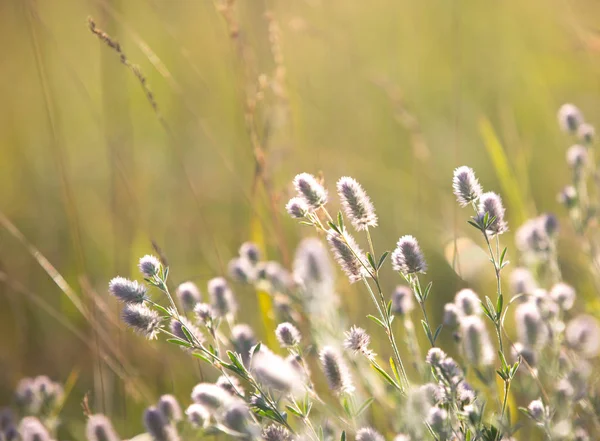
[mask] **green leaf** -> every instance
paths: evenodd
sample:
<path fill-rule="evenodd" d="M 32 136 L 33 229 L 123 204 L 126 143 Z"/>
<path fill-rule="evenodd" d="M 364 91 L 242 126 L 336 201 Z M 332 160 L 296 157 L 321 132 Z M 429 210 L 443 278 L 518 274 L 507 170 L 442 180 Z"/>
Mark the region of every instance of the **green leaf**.
<path fill-rule="evenodd" d="M 435 343 L 439 335 L 439 334 L 443 328 L 443 324 L 440 324 L 436 329 L 433 336 L 433 342 Z"/>
<path fill-rule="evenodd" d="M 358 417 L 359 416 L 373 403 L 374 399 L 374 398 L 370 397 L 372 398 L 368 398 L 360 407 L 357 411 L 355 415 L 355 417 Z M 342 440 L 345 439 L 345 432 L 343 432 L 342 436 Z"/>
<path fill-rule="evenodd" d="M 198 352 L 194 352 L 193 354 L 192 352 L 192 356 L 200 359 L 210 364 L 212 364 L 208 357 L 207 357 L 203 354 Z"/>
<path fill-rule="evenodd" d="M 337 225 L 330 221 L 327 222 L 327 223 L 331 229 L 332 229 L 339 234 L 341 234 L 341 233 Z"/>
<path fill-rule="evenodd" d="M 287 405 L 286 404 L 286 409 L 291 413 L 301 418 L 304 418 L 304 416 L 301 411 L 291 406 Z"/>
<path fill-rule="evenodd" d="M 480 231 L 482 231 L 482 229 L 479 224 L 473 221 L 469 220 L 470 221 L 466 221 L 475 228 Z"/>
<path fill-rule="evenodd" d="M 154 304 L 153 306 L 160 311 L 170 317 L 171 317 L 172 314 L 165 308 L 162 306 L 158 304 Z"/>
<path fill-rule="evenodd" d="M 504 263 L 505 256 L 507 252 L 507 247 L 505 247 L 502 252 L 500 258 L 500 264 L 502 265 L 503 261 Z"/>
<path fill-rule="evenodd" d="M 394 357 L 390 357 L 389 361 L 391 368 L 398 383 L 400 383 L 402 382 L 400 378 L 399 372 L 394 359 L 392 358 Z"/>
<path fill-rule="evenodd" d="M 370 365 L 390 384 L 396 388 L 401 391 L 402 390 L 400 386 L 394 381 L 390 375 L 377 365 L 373 364 Z"/>
<path fill-rule="evenodd" d="M 368 261 L 371 266 L 374 270 L 377 270 L 374 258 L 373 257 L 370 252 L 368 252 L 366 253 L 367 259 Z"/>
<path fill-rule="evenodd" d="M 377 270 L 379 270 L 382 266 L 389 254 L 389 251 L 385 251 L 380 258 L 377 266 Z"/>
<path fill-rule="evenodd" d="M 188 343 L 188 342 L 178 339 L 172 338 L 166 340 L 167 342 L 181 346 L 188 348 L 190 348 L 193 346 Z"/>
<path fill-rule="evenodd" d="M 260 351 L 262 344 L 263 343 L 259 342 L 254 346 L 252 354 L 255 355 L 256 353 Z"/>
<path fill-rule="evenodd" d="M 498 318 L 501 314 L 503 306 L 503 295 L 501 294 L 499 294 L 497 299 L 496 310 L 496 315 Z"/>
<path fill-rule="evenodd" d="M 376 323 L 378 324 L 385 329 L 387 328 L 385 324 L 378 318 L 370 314 L 366 317 L 372 320 Z"/>
<path fill-rule="evenodd" d="M 340 441 L 346 441 L 346 432 L 344 431 L 343 430 L 341 436 Z"/>
<path fill-rule="evenodd" d="M 337 216 L 339 228 L 340 228 L 340 231 L 344 231 L 344 226 L 343 217 L 341 211 L 338 211 L 338 216 Z"/>

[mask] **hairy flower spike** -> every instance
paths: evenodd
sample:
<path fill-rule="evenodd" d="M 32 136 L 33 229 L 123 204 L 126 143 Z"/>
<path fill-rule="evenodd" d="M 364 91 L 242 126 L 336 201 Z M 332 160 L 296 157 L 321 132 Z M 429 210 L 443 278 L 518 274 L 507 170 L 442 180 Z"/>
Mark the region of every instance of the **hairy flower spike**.
<path fill-rule="evenodd" d="M 400 238 L 397 244 L 397 247 L 391 256 L 393 269 L 402 273 L 406 276 L 410 274 L 426 272 L 427 266 L 423 254 L 417 241 L 413 236 L 405 235 Z"/>
<path fill-rule="evenodd" d="M 244 242 L 240 247 L 239 252 L 239 256 L 244 259 L 245 259 L 254 266 L 260 261 L 261 257 L 261 253 L 258 246 L 252 242 Z"/>
<path fill-rule="evenodd" d="M 168 395 L 162 395 L 159 399 L 157 406 L 160 411 L 165 419 L 170 423 L 174 422 L 178 422 L 182 420 L 182 411 L 179 403 L 176 398 L 172 395 L 166 394 Z"/>
<path fill-rule="evenodd" d="M 162 319 L 159 314 L 155 311 L 142 304 L 126 304 L 122 312 L 122 318 L 126 325 L 132 328 L 134 331 L 150 340 L 157 338 L 158 334 L 160 331 Z"/>
<path fill-rule="evenodd" d="M 356 354 L 361 353 L 368 357 L 372 357 L 372 353 L 369 348 L 370 341 L 370 337 L 365 330 L 359 327 L 352 326 L 349 331 L 345 333 L 344 347 L 352 351 Z"/>
<path fill-rule="evenodd" d="M 582 123 L 579 127 L 577 131 L 577 135 L 580 141 L 585 144 L 589 145 L 593 143 L 595 136 L 595 130 L 593 126 L 586 123 Z"/>
<path fill-rule="evenodd" d="M 576 294 L 574 288 L 564 283 L 557 283 L 551 288 L 550 293 L 551 298 L 557 303 L 561 310 L 565 311 L 569 310 L 573 307 L 575 300 Z"/>
<path fill-rule="evenodd" d="M 210 412 L 214 412 L 222 408 L 225 404 L 229 403 L 232 399 L 231 395 L 226 391 L 217 385 L 209 383 L 198 383 L 193 389 L 191 395 L 193 401 L 198 404 L 201 405 Z"/>
<path fill-rule="evenodd" d="M 136 304 L 144 302 L 147 298 L 147 290 L 145 286 L 134 281 L 121 277 L 114 277 L 109 283 L 109 292 L 119 300 L 127 304 Z"/>
<path fill-rule="evenodd" d="M 235 351 L 241 355 L 243 360 L 246 365 L 250 357 L 250 352 L 257 343 L 256 337 L 254 332 L 251 327 L 246 324 L 238 324 L 233 327 L 231 332 L 232 336 L 232 341 Z"/>
<path fill-rule="evenodd" d="M 392 304 L 392 312 L 397 315 L 402 316 L 409 314 L 414 308 L 413 295 L 412 291 L 409 286 L 403 285 L 398 285 L 392 294 L 391 298 Z"/>
<path fill-rule="evenodd" d="M 469 363 L 478 367 L 491 365 L 494 360 L 494 351 L 486 328 L 482 320 L 477 316 L 469 316 L 462 319 L 461 330 L 465 356 Z"/>
<path fill-rule="evenodd" d="M 290 323 L 285 322 L 278 325 L 276 329 L 276 336 L 281 346 L 285 348 L 293 347 L 299 344 L 301 336 L 299 330 L 295 326 Z"/>
<path fill-rule="evenodd" d="M 273 353 L 263 346 L 260 351 L 253 355 L 251 364 L 251 368 L 258 382 L 271 389 L 286 393 L 290 392 L 294 393 L 302 389 L 302 380 L 299 374 L 293 366 L 281 357 Z"/>
<path fill-rule="evenodd" d="M 86 435 L 87 441 L 119 441 L 119 437 L 115 431 L 111 422 L 106 416 L 99 414 L 91 415 L 88 420 L 86 426 Z"/>
<path fill-rule="evenodd" d="M 482 189 L 477 179 L 473 170 L 470 167 L 462 166 L 454 170 L 453 185 L 453 191 L 460 206 L 465 207 L 480 197 L 482 193 Z"/>
<path fill-rule="evenodd" d="M 469 289 L 462 289 L 456 294 L 455 299 L 455 303 L 456 305 L 464 316 L 476 315 L 480 315 L 482 312 L 481 302 L 477 294 L 473 290 Z"/>
<path fill-rule="evenodd" d="M 519 306 L 515 312 L 515 320 L 519 341 L 527 347 L 538 349 L 544 346 L 547 340 L 548 334 L 546 324 L 545 324 L 539 309 L 535 303 L 530 301 Z"/>
<path fill-rule="evenodd" d="M 210 418 L 210 414 L 208 410 L 200 404 L 194 403 L 187 408 L 185 412 L 187 416 L 188 420 L 194 427 L 199 428 L 204 428 L 207 424 Z"/>
<path fill-rule="evenodd" d="M 301 173 L 294 178 L 294 186 L 298 193 L 304 200 L 309 207 L 316 210 L 327 203 L 327 192 L 321 184 L 316 179 L 313 175 L 306 173 Z"/>
<path fill-rule="evenodd" d="M 201 295 L 200 291 L 195 283 L 189 281 L 180 284 L 177 288 L 176 295 L 179 300 L 184 311 L 187 312 L 193 311 L 194 307 L 201 301 Z"/>
<path fill-rule="evenodd" d="M 330 389 L 335 392 L 341 394 L 349 394 L 354 391 L 354 387 L 352 383 L 350 375 L 346 366 L 336 351 L 332 347 L 326 346 L 321 351 L 319 355 L 321 365 L 328 383 Z"/>
<path fill-rule="evenodd" d="M 223 420 L 224 425 L 229 429 L 241 434 L 249 435 L 252 431 L 251 422 L 251 414 L 246 404 L 240 401 L 236 401 L 231 403 L 224 413 Z"/>
<path fill-rule="evenodd" d="M 357 181 L 350 177 L 341 177 L 337 183 L 337 190 L 342 203 L 342 206 L 346 215 L 350 220 L 355 229 L 358 231 L 366 230 L 370 227 L 376 227 L 378 222 L 374 207 L 370 199 L 362 187 Z"/>
<path fill-rule="evenodd" d="M 265 441 L 292 441 L 292 437 L 290 432 L 284 427 L 280 425 L 271 424 L 271 425 L 265 427 L 262 432 L 262 439 Z"/>
<path fill-rule="evenodd" d="M 235 314 L 237 310 L 237 304 L 232 292 L 225 279 L 221 277 L 211 279 L 208 283 L 208 290 L 211 301 L 212 309 L 216 316 L 221 317 L 231 314 Z"/>
<path fill-rule="evenodd" d="M 448 303 L 444 305 L 443 324 L 447 326 L 451 328 L 456 328 L 459 324 L 462 317 L 462 313 L 460 308 L 454 303 Z"/>
<path fill-rule="evenodd" d="M 486 192 L 481 195 L 479 199 L 479 206 L 478 208 L 479 216 L 483 217 L 487 212 L 489 220 L 494 219 L 488 227 L 488 231 L 494 235 L 497 234 L 501 234 L 507 231 L 508 229 L 505 219 L 505 209 L 502 203 L 500 196 L 492 192 Z"/>
<path fill-rule="evenodd" d="M 45 427 L 38 418 L 31 416 L 25 416 L 21 421 L 19 425 L 19 432 L 21 437 L 21 441 L 50 441 L 50 435 Z"/>
<path fill-rule="evenodd" d="M 592 358 L 600 354 L 600 324 L 596 318 L 590 315 L 579 315 L 570 321 L 567 325 L 565 333 L 568 344 L 584 358 Z"/>
<path fill-rule="evenodd" d="M 153 406 L 146 409 L 143 420 L 147 431 L 155 441 L 175 441 L 180 439 L 173 427 L 169 425 L 160 410 Z"/>
<path fill-rule="evenodd" d="M 151 278 L 157 275 L 160 271 L 162 267 L 161 263 L 160 263 L 159 259 L 154 256 L 150 255 L 145 255 L 140 259 L 138 267 L 141 273 L 147 278 Z"/>
<path fill-rule="evenodd" d="M 546 409 L 542 401 L 540 399 L 532 401 L 528 406 L 527 409 L 532 419 L 538 422 L 542 422 L 546 419 L 547 413 Z"/>
<path fill-rule="evenodd" d="M 385 438 L 378 432 L 371 428 L 360 428 L 356 433 L 356 438 L 355 436 L 356 441 L 385 441 Z"/>
<path fill-rule="evenodd" d="M 519 267 L 513 270 L 510 275 L 510 286 L 513 296 L 525 294 L 532 294 L 538 287 L 537 283 L 531 273 L 528 269 Z"/>
<path fill-rule="evenodd" d="M 238 257 L 230 260 L 228 264 L 228 272 L 231 278 L 235 281 L 239 283 L 247 283 L 253 280 L 254 276 L 255 270 L 251 263 L 245 258 Z"/>
<path fill-rule="evenodd" d="M 578 108 L 572 104 L 567 103 L 561 106 L 558 112 L 558 118 L 559 124 L 562 130 L 569 133 L 574 134 L 576 133 L 579 127 L 583 122 L 583 118 L 582 114 Z"/>
<path fill-rule="evenodd" d="M 363 265 L 364 254 L 355 241 L 350 235 L 346 233 L 340 234 L 335 231 L 330 230 L 327 235 L 327 240 L 336 260 L 349 279 L 351 284 L 361 280 L 365 272 Z"/>
<path fill-rule="evenodd" d="M 572 169 L 576 172 L 578 172 L 587 165 L 589 157 L 588 152 L 586 148 L 580 145 L 573 145 L 567 150 L 566 157 L 567 163 L 571 169 Z"/>
<path fill-rule="evenodd" d="M 292 218 L 300 219 L 305 218 L 309 211 L 309 207 L 305 200 L 299 197 L 292 197 L 286 205 L 286 210 Z"/>

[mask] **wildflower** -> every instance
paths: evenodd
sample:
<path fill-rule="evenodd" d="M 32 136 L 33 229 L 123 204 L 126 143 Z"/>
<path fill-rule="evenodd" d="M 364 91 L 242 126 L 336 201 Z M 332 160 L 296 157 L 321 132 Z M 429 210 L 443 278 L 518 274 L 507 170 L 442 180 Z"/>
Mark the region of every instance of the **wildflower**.
<path fill-rule="evenodd" d="M 269 282 L 271 286 L 272 290 L 279 292 L 286 292 L 289 288 L 291 284 L 291 277 L 288 271 L 278 262 L 274 261 L 269 261 L 271 262 L 266 262 L 264 269 L 265 277 Z"/>
<path fill-rule="evenodd" d="M 502 203 L 500 196 L 492 192 L 486 192 L 481 195 L 479 199 L 479 204 L 478 211 L 481 218 L 487 213 L 489 221 L 488 219 L 489 224 L 487 227 L 488 232 L 493 235 L 497 234 L 501 234 L 507 231 L 508 229 L 505 219 L 505 209 Z"/>
<path fill-rule="evenodd" d="M 327 235 L 327 240 L 336 260 L 349 279 L 350 283 L 354 283 L 362 279 L 365 272 L 362 261 L 363 257 L 363 253 L 354 240 L 349 234 L 345 233 L 341 234 L 333 230 L 330 230 Z"/>
<path fill-rule="evenodd" d="M 569 185 L 564 188 L 558 195 L 558 201 L 564 205 L 569 209 L 575 207 L 578 199 L 577 192 L 574 186 Z"/>
<path fill-rule="evenodd" d="M 194 313 L 202 323 L 207 324 L 213 319 L 213 312 L 212 308 L 209 304 L 203 303 L 197 303 L 194 308 Z"/>
<path fill-rule="evenodd" d="M 436 347 L 430 348 L 426 356 L 426 362 L 429 364 L 433 367 L 435 367 L 439 366 L 443 359 L 444 360 L 447 356 L 447 354 L 442 350 Z"/>
<path fill-rule="evenodd" d="M 208 290 L 213 311 L 219 318 L 230 314 L 236 314 L 237 306 L 234 296 L 225 279 L 221 277 L 211 279 L 208 283 Z"/>
<path fill-rule="evenodd" d="M 37 417 L 30 416 L 26 416 L 20 421 L 19 426 L 19 432 L 21 436 L 21 441 L 50 441 L 50 436 L 47 430 Z"/>
<path fill-rule="evenodd" d="M 326 346 L 321 351 L 319 355 L 320 362 L 330 389 L 339 394 L 349 394 L 354 391 L 354 387 L 350 375 L 346 366 L 336 351 L 332 347 Z"/>
<path fill-rule="evenodd" d="M 557 303 L 561 310 L 565 311 L 570 310 L 573 306 L 575 299 L 576 294 L 574 288 L 564 283 L 557 283 L 551 288 L 550 293 L 551 298 Z"/>
<path fill-rule="evenodd" d="M 393 441 L 411 441 L 411 439 L 409 435 L 405 434 L 398 434 L 394 437 Z"/>
<path fill-rule="evenodd" d="M 298 197 L 292 197 L 286 205 L 286 210 L 292 218 L 301 219 L 307 216 L 309 211 L 309 207 L 306 202 L 302 198 Z"/>
<path fill-rule="evenodd" d="M 365 356 L 370 357 L 372 354 L 368 347 L 370 343 L 370 337 L 364 329 L 354 326 L 352 326 L 349 331 L 345 333 L 344 347 L 347 349 L 352 350 L 355 354 L 360 353 L 364 354 Z"/>
<path fill-rule="evenodd" d="M 235 401 L 230 404 L 223 416 L 223 424 L 229 429 L 242 434 L 249 434 L 251 431 L 251 418 L 249 410 L 246 404 L 240 401 Z"/>
<path fill-rule="evenodd" d="M 427 266 L 423 254 L 417 241 L 413 236 L 405 235 L 400 238 L 397 244 L 397 247 L 391 257 L 394 270 L 402 273 L 406 276 L 416 273 L 423 273 L 427 270 Z"/>
<path fill-rule="evenodd" d="M 261 257 L 261 253 L 258 246 L 252 242 L 246 242 L 241 245 L 239 250 L 239 254 L 241 258 L 246 259 L 250 264 L 255 265 L 260 261 Z"/>
<path fill-rule="evenodd" d="M 265 427 L 262 432 L 262 439 L 265 441 L 292 441 L 292 437 L 290 432 L 284 427 L 280 425 L 272 424 Z"/>
<path fill-rule="evenodd" d="M 172 395 L 162 395 L 159 399 L 157 406 L 163 416 L 169 423 L 173 422 L 177 422 L 182 420 L 182 411 L 180 406 L 176 398 Z"/>
<path fill-rule="evenodd" d="M 448 416 L 448 414 L 446 410 L 436 407 L 432 407 L 429 412 L 427 419 L 427 422 L 431 428 L 434 432 L 440 434 L 445 432 L 445 427 Z"/>
<path fill-rule="evenodd" d="M 238 324 L 233 327 L 231 332 L 232 336 L 232 342 L 236 352 L 240 354 L 245 364 L 248 361 L 250 356 L 250 352 L 257 342 L 254 332 L 251 327 L 245 324 Z"/>
<path fill-rule="evenodd" d="M 461 166 L 454 170 L 453 183 L 453 191 L 460 206 L 465 207 L 480 197 L 482 193 L 482 189 L 472 169 L 466 166 Z"/>
<path fill-rule="evenodd" d="M 177 441 L 179 438 L 174 428 L 168 424 L 162 413 L 154 406 L 147 408 L 144 414 L 144 424 L 147 431 L 155 441 Z"/>
<path fill-rule="evenodd" d="M 132 328 L 134 331 L 150 340 L 157 338 L 161 328 L 161 324 L 162 320 L 159 314 L 155 311 L 142 304 L 126 304 L 122 312 L 122 318 L 126 325 Z"/>
<path fill-rule="evenodd" d="M 550 245 L 550 241 L 545 229 L 543 218 L 539 217 L 526 221 L 522 226 L 517 229 L 516 236 L 516 244 L 520 251 L 524 253 L 543 253 L 547 251 Z"/>
<path fill-rule="evenodd" d="M 248 260 L 244 258 L 238 257 L 230 260 L 228 264 L 228 272 L 231 278 L 237 282 L 242 283 L 247 283 L 254 279 L 254 269 L 251 264 Z"/>
<path fill-rule="evenodd" d="M 468 383 L 464 381 L 459 382 L 457 388 L 457 397 L 460 403 L 464 405 L 465 404 L 469 404 L 474 402 L 476 398 L 475 392 L 472 388 Z"/>
<path fill-rule="evenodd" d="M 482 311 L 481 307 L 481 303 L 478 296 L 473 290 L 469 289 L 462 289 L 456 294 L 455 299 L 455 303 L 460 311 L 464 316 L 475 315 L 480 315 Z"/>
<path fill-rule="evenodd" d="M 573 441 L 590 441 L 590 438 L 588 434 L 585 429 L 584 429 L 580 427 L 575 430 L 574 435 Z"/>
<path fill-rule="evenodd" d="M 201 295 L 200 291 L 195 283 L 189 281 L 180 284 L 176 290 L 176 295 L 180 302 L 184 311 L 187 312 L 193 311 L 195 305 L 201 301 Z"/>
<path fill-rule="evenodd" d="M 461 310 L 459 308 L 455 303 L 448 303 L 444 305 L 443 321 L 443 325 L 452 328 L 456 328 L 459 324 L 460 320 L 462 316 Z"/>
<path fill-rule="evenodd" d="M 187 408 L 185 412 L 187 416 L 189 422 L 195 427 L 202 428 L 206 426 L 210 418 L 210 415 L 207 409 L 200 404 L 194 403 Z"/>
<path fill-rule="evenodd" d="M 538 287 L 536 282 L 533 276 L 529 270 L 525 268 L 515 268 L 510 275 L 510 284 L 511 290 L 514 296 L 518 295 L 527 294 L 531 294 Z"/>
<path fill-rule="evenodd" d="M 355 437 L 356 441 L 385 441 L 384 437 L 378 432 L 371 428 L 360 428 L 356 433 Z"/>
<path fill-rule="evenodd" d="M 584 167 L 586 166 L 589 160 L 588 153 L 587 149 L 580 145 L 573 145 L 567 150 L 566 157 L 567 165 L 577 173 Z"/>
<path fill-rule="evenodd" d="M 251 368 L 258 382 L 265 386 L 277 391 L 286 392 L 297 392 L 302 386 L 301 379 L 296 370 L 287 362 L 281 357 L 275 354 L 263 347 L 259 352 L 253 355 L 252 359 Z"/>
<path fill-rule="evenodd" d="M 511 349 L 511 355 L 515 361 L 520 357 L 531 367 L 535 367 L 537 364 L 537 353 L 532 349 L 526 346 L 519 342 L 515 342 Z"/>
<path fill-rule="evenodd" d="M 576 133 L 579 127 L 583 122 L 583 118 L 582 114 L 578 108 L 572 104 L 567 103 L 561 106 L 558 112 L 558 119 L 560 127 L 564 131 L 572 134 Z"/>
<path fill-rule="evenodd" d="M 285 322 L 278 325 L 276 329 L 276 336 L 279 342 L 282 347 L 293 347 L 299 344 L 301 338 L 300 333 L 296 327 L 290 323 Z"/>
<path fill-rule="evenodd" d="M 337 183 L 337 190 L 342 203 L 342 206 L 346 215 L 350 220 L 352 224 L 357 231 L 365 230 L 371 227 L 377 227 L 377 218 L 374 207 L 370 199 L 360 184 L 352 178 L 348 177 L 341 177 Z"/>
<path fill-rule="evenodd" d="M 316 179 L 313 175 L 306 173 L 301 173 L 294 178 L 294 185 L 299 195 L 301 195 L 304 200 L 309 207 L 316 210 L 327 203 L 327 192 L 319 182 Z"/>
<path fill-rule="evenodd" d="M 136 304 L 144 302 L 147 298 L 146 291 L 147 293 L 146 287 L 140 284 L 136 281 L 132 281 L 122 277 L 114 277 L 109 284 L 109 292 L 119 300 L 127 304 Z"/>
<path fill-rule="evenodd" d="M 86 426 L 86 435 L 87 441 L 119 441 L 119 437 L 115 431 L 111 422 L 106 416 L 99 414 L 91 415 L 88 420 Z"/>
<path fill-rule="evenodd" d="M 208 383 L 198 383 L 193 389 L 191 394 L 192 400 L 196 403 L 202 405 L 207 410 L 213 412 L 222 408 L 225 404 L 230 402 L 232 398 L 230 394 L 220 387 L 214 384 Z"/>
<path fill-rule="evenodd" d="M 565 333 L 566 339 L 569 345 L 576 350 L 579 354 L 585 358 L 592 358 L 600 354 L 600 324 L 592 315 L 579 315 L 570 321 L 567 325 Z"/>
<path fill-rule="evenodd" d="M 401 316 L 409 314 L 414 309 L 413 294 L 411 289 L 407 286 L 403 285 L 398 285 L 394 291 L 391 296 L 392 306 L 391 311 L 395 314 Z"/>
<path fill-rule="evenodd" d="M 221 375 L 217 380 L 215 384 L 220 387 L 234 397 L 238 395 L 238 393 L 243 394 L 243 389 L 239 381 L 236 377 L 231 376 Z"/>
<path fill-rule="evenodd" d="M 484 324 L 478 316 L 468 316 L 463 319 L 461 325 L 461 332 L 465 356 L 469 363 L 475 366 L 487 366 L 493 363 L 494 359 L 494 351 Z"/>
<path fill-rule="evenodd" d="M 554 236 L 558 231 L 559 227 L 559 223 L 557 218 L 554 214 L 550 213 L 546 213 L 540 216 L 545 232 L 550 237 Z"/>
<path fill-rule="evenodd" d="M 160 263 L 159 259 L 154 256 L 150 255 L 146 255 L 141 258 L 139 262 L 138 267 L 143 276 L 147 278 L 151 278 L 157 275 L 160 271 L 162 267 L 161 263 Z"/>
<path fill-rule="evenodd" d="M 586 123 L 582 123 L 579 127 L 577 131 L 577 135 L 580 141 L 586 145 L 590 145 L 594 141 L 595 135 L 595 130 L 593 126 Z"/>
<path fill-rule="evenodd" d="M 536 304 L 530 301 L 518 306 L 515 312 L 515 319 L 518 337 L 520 342 L 521 342 L 526 346 L 532 348 L 541 348 L 546 342 L 548 337 L 546 324 L 545 324 L 539 309 Z"/>
<path fill-rule="evenodd" d="M 540 399 L 531 401 L 527 408 L 530 417 L 537 422 L 542 422 L 546 419 L 547 411 L 542 401 Z"/>

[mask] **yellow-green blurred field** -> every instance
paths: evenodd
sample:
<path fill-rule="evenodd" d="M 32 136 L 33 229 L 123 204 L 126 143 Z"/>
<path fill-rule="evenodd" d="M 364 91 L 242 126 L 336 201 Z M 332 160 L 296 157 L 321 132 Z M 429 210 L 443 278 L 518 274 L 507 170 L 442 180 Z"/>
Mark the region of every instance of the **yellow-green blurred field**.
<path fill-rule="evenodd" d="M 456 207 L 451 190 L 452 169 L 466 163 L 474 168 L 486 189 L 499 191 L 505 201 L 512 232 L 526 217 L 550 210 L 564 220 L 560 262 L 566 280 L 590 299 L 594 297 L 578 250 L 555 194 L 570 180 L 563 156 L 570 140 L 557 129 L 556 111 L 563 102 L 574 102 L 592 124 L 600 123 L 600 3 L 589 0 L 425 0 L 421 1 L 237 0 L 233 6 L 234 35 L 216 2 L 205 0 L 5 0 L 0 3 L 0 171 L 0 404 L 8 404 L 14 385 L 21 376 L 45 374 L 72 386 L 64 411 L 77 416 L 85 393 L 92 408 L 115 415 L 115 424 L 129 436 L 141 430 L 140 411 L 161 393 L 172 392 L 183 399 L 202 375 L 197 362 L 164 343 L 149 344 L 106 319 L 98 309 L 105 305 L 117 320 L 119 308 L 105 291 L 113 275 L 136 276 L 135 261 L 158 244 L 171 263 L 173 284 L 189 279 L 203 287 L 209 278 L 221 274 L 241 243 L 249 238 L 263 244 L 268 257 L 289 264 L 299 238 L 314 232 L 299 227 L 284 214 L 292 177 L 302 171 L 322 173 L 331 190 L 339 176 L 351 175 L 362 183 L 375 203 L 382 225 L 373 232 L 378 249 L 391 249 L 401 234 L 413 234 L 423 243 L 434 285 L 429 307 L 439 322 L 442 303 L 465 284 L 452 268 L 452 239 L 472 234 L 465 222 L 469 213 Z M 89 31 L 88 17 L 119 42 L 130 62 L 140 67 L 158 108 L 154 111 L 138 79 L 119 60 L 119 55 Z M 379 333 L 364 317 L 370 305 L 362 292 L 338 278 L 344 307 L 355 322 Z M 255 294 L 238 289 L 243 319 L 265 336 Z M 482 293 L 494 287 L 492 270 L 462 276 Z M 388 269 L 383 276 L 389 291 L 399 280 Z M 480 264 L 475 256 L 460 258 L 461 267 Z M 73 289 L 74 298 L 61 282 L 59 273 Z M 502 240 L 514 252 L 511 234 Z M 95 325 L 78 312 L 78 302 Z M 249 98 L 257 103 L 249 118 Z"/>

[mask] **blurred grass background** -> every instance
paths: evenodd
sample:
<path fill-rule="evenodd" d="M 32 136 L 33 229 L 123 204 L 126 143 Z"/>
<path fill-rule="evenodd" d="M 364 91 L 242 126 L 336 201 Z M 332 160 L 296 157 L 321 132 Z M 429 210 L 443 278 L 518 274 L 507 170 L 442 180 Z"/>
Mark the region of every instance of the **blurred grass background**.
<path fill-rule="evenodd" d="M 204 0 L 6 0 L 0 3 L 0 36 L 4 42 L 0 64 L 0 209 L 4 218 L 0 236 L 0 403 L 8 403 L 16 381 L 22 376 L 44 374 L 74 384 L 64 411 L 80 414 L 80 401 L 88 391 L 92 408 L 118 416 L 115 423 L 129 436 L 141 428 L 140 411 L 161 393 L 172 392 L 184 399 L 203 372 L 184 353 L 161 343 L 147 344 L 99 315 L 98 298 L 117 319 L 119 307 L 106 296 L 107 281 L 116 274 L 136 276 L 135 263 L 156 241 L 170 261 L 174 284 L 189 279 L 204 287 L 207 279 L 220 274 L 241 243 L 262 233 L 268 257 L 289 263 L 298 238 L 312 233 L 288 219 L 284 212 L 292 177 L 300 171 L 322 172 L 331 190 L 340 175 L 352 175 L 364 185 L 377 207 L 381 225 L 373 234 L 378 250 L 391 249 L 400 234 L 415 234 L 424 245 L 434 286 L 430 307 L 437 323 L 444 302 L 466 283 L 452 270 L 449 240 L 470 233 L 465 222 L 469 212 L 457 209 L 449 186 L 453 168 L 466 163 L 474 168 L 486 189 L 499 191 L 505 199 L 512 232 L 528 216 L 547 210 L 564 216 L 555 195 L 570 179 L 563 155 L 570 141 L 558 130 L 555 114 L 562 102 L 575 102 L 592 124 L 600 120 L 599 2 L 582 0 L 425 1 L 237 0 L 232 10 L 240 31 L 233 35 L 215 2 Z M 119 62 L 119 56 L 88 31 L 87 16 L 118 41 L 131 63 L 139 65 L 157 104 L 158 118 L 134 74 Z M 561 261 L 566 280 L 591 297 L 578 252 L 565 221 Z M 73 288 L 75 297 L 90 314 L 86 320 L 22 241 L 37 248 Z M 247 97 L 254 97 L 261 73 L 270 78 L 284 67 L 282 93 L 266 90 L 249 125 Z M 339 281 L 344 307 L 354 321 L 366 327 L 364 293 Z M 263 332 L 255 295 L 238 287 L 244 320 Z M 493 289 L 491 269 L 477 277 L 462 275 L 483 294 Z M 490 153 L 490 146 L 500 146 L 508 161 L 508 179 Z M 384 279 L 390 292 L 398 278 L 387 272 Z M 273 56 L 273 41 L 281 49 L 282 61 Z M 8 230 L 8 219 L 24 236 Z M 106 332 L 88 325 L 91 317 Z M 503 241 L 512 247 L 512 234 Z"/>

